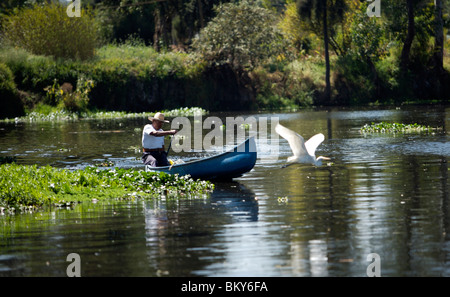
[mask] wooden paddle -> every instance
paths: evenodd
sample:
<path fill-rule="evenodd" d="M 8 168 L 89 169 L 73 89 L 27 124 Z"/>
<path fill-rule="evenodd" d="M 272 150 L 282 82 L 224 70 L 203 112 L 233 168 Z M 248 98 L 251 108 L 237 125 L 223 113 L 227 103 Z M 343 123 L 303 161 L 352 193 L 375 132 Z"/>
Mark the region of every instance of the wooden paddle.
<path fill-rule="evenodd" d="M 171 136 L 170 142 L 168 148 L 168 150 L 166 152 L 166 158 L 168 156 L 171 146 L 173 138 L 173 136 Z"/>

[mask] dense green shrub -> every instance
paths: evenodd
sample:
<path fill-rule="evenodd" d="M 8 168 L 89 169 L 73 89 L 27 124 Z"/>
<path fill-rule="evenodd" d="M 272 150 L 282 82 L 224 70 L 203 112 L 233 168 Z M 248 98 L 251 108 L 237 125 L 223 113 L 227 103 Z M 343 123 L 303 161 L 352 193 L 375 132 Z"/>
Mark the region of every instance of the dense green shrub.
<path fill-rule="evenodd" d="M 6 64 L 0 63 L 0 118 L 13 117 L 20 116 L 24 114 L 23 106 L 18 96 L 18 92 L 15 85 L 12 72 Z"/>
<path fill-rule="evenodd" d="M 80 62 L 77 62 L 69 60 L 59 60 L 49 57 L 31 54 L 24 49 L 8 47 L 0 48 L 0 60 L 8 66 L 14 74 L 14 78 L 17 88 L 24 91 L 44 95 L 44 89 L 48 86 L 53 85 L 55 78 L 60 83 L 68 82 L 75 85 L 79 74 Z"/>
<path fill-rule="evenodd" d="M 104 69 L 121 69 L 126 72 L 129 69 L 138 76 L 145 77 L 151 76 L 157 78 L 164 78 L 172 75 L 181 78 L 198 76 L 205 69 L 205 64 L 195 53 L 167 52 L 157 52 L 151 47 L 146 46 L 138 41 L 132 40 L 119 45 L 113 44 L 106 45 L 98 49 L 95 56 L 94 64 Z"/>
<path fill-rule="evenodd" d="M 318 98 L 320 91 L 324 89 L 324 78 L 323 74 L 325 66 L 323 62 L 311 57 L 306 57 L 295 60 L 283 66 L 279 70 L 271 67 L 259 67 L 252 72 L 252 83 L 257 92 L 257 102 L 258 108 L 269 109 L 296 109 L 313 105 Z"/>
<path fill-rule="evenodd" d="M 360 60 L 356 55 L 348 54 L 348 55 L 341 57 L 337 60 L 334 68 L 335 70 L 333 76 L 333 82 L 337 95 L 335 98 L 335 104 L 342 105 L 352 105 L 357 103 L 366 104 L 376 100 L 375 86 L 372 79 L 373 74 L 371 69 L 365 62 Z"/>
<path fill-rule="evenodd" d="M 20 10 L 15 14 L 5 17 L 3 21 L 3 36 L 10 44 L 27 50 L 35 54 L 74 59 L 86 59 L 94 56 L 94 50 L 97 44 L 97 34 L 98 30 L 92 13 L 87 9 L 83 9 L 80 17 L 69 17 L 66 12 L 66 7 L 59 4 L 37 4 Z"/>
<path fill-rule="evenodd" d="M 241 1 L 237 3 L 230 3 L 222 4 L 216 7 L 217 16 L 209 22 L 207 26 L 202 29 L 200 33 L 193 41 L 193 48 L 202 55 L 204 59 L 214 65 L 229 64 L 234 71 L 247 70 L 251 70 L 269 58 L 275 56 L 279 55 L 282 51 L 283 46 L 281 33 L 276 26 L 276 18 L 269 10 L 258 6 L 254 1 Z"/>

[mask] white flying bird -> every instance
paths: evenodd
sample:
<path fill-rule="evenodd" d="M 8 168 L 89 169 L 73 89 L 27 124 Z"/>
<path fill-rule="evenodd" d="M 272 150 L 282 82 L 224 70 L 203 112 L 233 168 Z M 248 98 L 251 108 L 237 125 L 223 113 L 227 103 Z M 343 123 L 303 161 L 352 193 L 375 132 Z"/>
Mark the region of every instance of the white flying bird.
<path fill-rule="evenodd" d="M 276 125 L 275 131 L 281 136 L 287 140 L 294 155 L 287 158 L 287 163 L 284 167 L 297 163 L 312 164 L 316 166 L 322 166 L 322 160 L 331 160 L 327 157 L 319 156 L 316 160 L 315 153 L 317 148 L 324 140 L 325 136 L 321 133 L 315 135 L 305 142 L 304 138 L 300 135 L 293 131 L 279 124 Z"/>

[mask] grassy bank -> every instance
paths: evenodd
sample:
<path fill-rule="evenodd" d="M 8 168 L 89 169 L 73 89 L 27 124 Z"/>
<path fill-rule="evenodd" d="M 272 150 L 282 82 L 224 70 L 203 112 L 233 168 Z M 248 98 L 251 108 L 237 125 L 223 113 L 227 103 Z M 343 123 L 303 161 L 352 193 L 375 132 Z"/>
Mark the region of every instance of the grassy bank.
<path fill-rule="evenodd" d="M 194 198 L 209 193 L 214 189 L 214 185 L 206 181 L 195 181 L 185 176 L 181 177 L 162 173 L 154 173 L 129 169 L 121 169 L 103 170 L 92 167 L 81 170 L 72 171 L 64 169 L 59 169 L 48 166 L 41 167 L 12 164 L 0 165 L 0 213 L 12 213 L 25 211 L 47 206 L 69 205 L 75 203 L 86 201 L 110 199 L 126 199 L 147 198 L 179 196 L 185 196 L 189 198 Z"/>
<path fill-rule="evenodd" d="M 90 117 L 93 110 L 122 111 L 129 113 L 140 113 L 147 110 L 170 110 L 185 106 L 196 106 L 212 111 L 218 111 L 238 109 L 296 109 L 306 106 L 311 106 L 324 88 L 324 64 L 320 56 L 312 56 L 289 62 L 285 61 L 258 67 L 249 74 L 250 83 L 240 82 L 228 68 L 209 68 L 195 53 L 167 52 L 156 52 L 153 48 L 139 44 L 126 43 L 118 45 L 107 45 L 97 49 L 93 58 L 83 61 L 78 61 L 31 54 L 21 48 L 0 47 L 0 63 L 12 74 L 16 97 L 20 97 L 23 104 L 24 113 L 29 114 L 33 111 L 42 114 L 52 113 L 57 118 L 71 117 L 63 109 L 75 111 L 80 117 Z M 84 108 L 75 100 L 87 97 L 88 109 Z M 87 89 L 79 85 L 86 80 L 92 81 L 92 87 Z M 76 98 L 69 102 L 69 94 Z M 8 117 L 16 117 L 13 112 Z"/>
<path fill-rule="evenodd" d="M 99 48 L 92 59 L 81 61 L 33 55 L 21 49 L 0 47 L 0 73 L 6 78 L 4 84 L 0 86 L 3 90 L 1 103 L 4 114 L 0 114 L 0 118 L 12 118 L 37 111 L 30 116 L 37 118 L 41 114 L 53 114 L 48 118 L 95 117 L 94 111 L 119 111 L 129 113 L 141 113 L 147 111 L 177 109 L 181 106 L 196 106 L 211 111 L 221 111 L 241 109 L 267 110 L 288 109 L 295 110 L 303 107 L 323 104 L 325 83 L 324 77 L 325 67 L 323 58 L 320 54 L 303 56 L 293 60 L 282 60 L 259 66 L 250 72 L 243 82 L 226 67 L 208 68 L 202 60 L 193 53 L 157 52 L 151 47 L 127 43 L 119 45 L 107 45 Z M 446 102 L 439 96 L 449 87 L 444 78 L 439 82 L 426 73 L 426 69 L 420 69 L 415 73 L 400 73 L 398 58 L 394 54 L 375 63 L 372 69 L 352 55 L 331 57 L 331 69 L 332 99 L 327 105 L 342 105 L 399 104 L 408 101 L 424 100 L 428 102 L 441 98 L 438 102 Z M 446 58 L 445 67 L 450 68 Z"/>
<path fill-rule="evenodd" d="M 150 110 L 173 109 L 182 106 L 199 106 L 204 107 L 208 105 L 208 92 L 203 89 L 209 86 L 202 81 L 203 68 L 202 63 L 193 54 L 175 53 L 171 52 L 157 53 L 150 47 L 135 45 L 124 44 L 115 46 L 111 45 L 105 46 L 97 50 L 95 56 L 89 60 L 81 61 L 34 55 L 22 49 L 5 47 L 0 49 L 0 63 L 13 75 L 17 95 L 23 103 L 25 110 L 30 110 L 39 104 L 46 104 L 55 106 L 69 98 L 71 94 L 88 99 L 88 109 L 113 110 L 133 112 L 140 112 Z M 85 81 L 92 81 L 93 85 L 88 90 L 79 84 Z M 65 104 L 66 109 L 72 108 L 75 104 Z M 86 111 L 78 106 L 77 111 Z M 57 94 L 60 89 L 65 93 Z"/>

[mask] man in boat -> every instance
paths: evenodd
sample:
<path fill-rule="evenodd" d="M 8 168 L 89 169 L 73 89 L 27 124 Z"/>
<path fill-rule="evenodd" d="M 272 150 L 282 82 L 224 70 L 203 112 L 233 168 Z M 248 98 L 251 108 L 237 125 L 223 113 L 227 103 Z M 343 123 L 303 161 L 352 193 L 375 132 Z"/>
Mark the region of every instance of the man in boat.
<path fill-rule="evenodd" d="M 164 119 L 164 114 L 158 112 L 152 117 L 148 117 L 151 123 L 144 126 L 142 137 L 142 141 L 143 151 L 142 160 L 145 165 L 149 165 L 153 167 L 162 166 L 168 166 L 170 165 L 167 159 L 167 153 L 164 147 L 164 136 L 169 135 L 174 135 L 178 132 L 176 130 L 172 130 L 164 131 L 162 128 L 163 123 L 168 123 L 170 122 Z"/>

